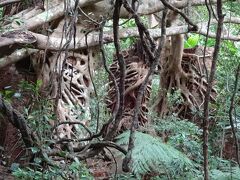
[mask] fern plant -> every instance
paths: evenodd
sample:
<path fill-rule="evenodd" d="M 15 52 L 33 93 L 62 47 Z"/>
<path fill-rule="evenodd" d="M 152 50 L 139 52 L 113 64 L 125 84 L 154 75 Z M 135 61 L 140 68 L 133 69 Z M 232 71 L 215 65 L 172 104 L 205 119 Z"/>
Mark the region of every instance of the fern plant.
<path fill-rule="evenodd" d="M 240 169 L 238 167 L 234 167 L 231 169 L 219 170 L 215 169 L 210 171 L 210 178 L 213 180 L 239 180 L 240 178 Z"/>
<path fill-rule="evenodd" d="M 190 159 L 194 160 L 194 162 L 201 164 L 203 159 L 202 154 L 202 145 L 201 137 L 202 131 L 198 126 L 191 122 L 186 120 L 182 120 L 175 116 L 174 115 L 168 116 L 163 119 L 159 119 L 156 114 L 151 113 L 151 118 L 154 123 L 152 126 L 157 134 L 161 136 L 162 135 L 166 136 L 167 143 L 168 143 L 175 148 L 187 155 Z"/>
<path fill-rule="evenodd" d="M 159 138 L 151 136 L 151 135 L 139 132 L 136 132 L 134 138 L 134 147 L 132 151 L 132 157 L 131 155 L 132 160 L 131 167 L 133 173 L 138 179 L 143 176 L 152 173 L 157 174 L 158 176 L 174 178 L 178 176 L 183 176 L 188 173 L 185 173 L 195 169 L 192 161 L 185 155 L 171 146 L 162 142 Z M 118 145 L 126 145 L 128 142 L 130 133 L 128 131 L 118 136 L 117 141 Z"/>

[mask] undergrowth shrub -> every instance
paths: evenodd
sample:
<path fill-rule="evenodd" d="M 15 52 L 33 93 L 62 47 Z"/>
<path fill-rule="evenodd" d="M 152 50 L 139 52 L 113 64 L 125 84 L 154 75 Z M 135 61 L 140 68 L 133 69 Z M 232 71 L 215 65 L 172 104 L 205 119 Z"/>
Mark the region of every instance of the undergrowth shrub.
<path fill-rule="evenodd" d="M 56 119 L 56 116 L 53 111 L 53 104 L 50 100 L 40 97 L 40 91 L 41 81 L 37 81 L 36 84 L 32 84 L 25 81 L 22 81 L 19 86 L 22 94 L 26 93 L 31 96 L 31 104 L 27 107 L 24 108 L 24 116 L 27 121 L 28 125 L 31 129 L 36 135 L 38 139 L 38 147 L 32 147 L 29 149 L 33 155 L 33 159 L 25 166 L 20 167 L 20 165 L 16 163 L 12 164 L 12 168 L 13 174 L 16 179 L 27 180 L 33 180 L 64 179 L 93 179 L 93 178 L 83 162 L 79 162 L 76 158 L 74 162 L 64 161 L 58 161 L 54 162 L 52 158 L 48 156 L 47 152 L 50 150 L 50 146 L 54 143 L 53 136 L 53 132 L 52 125 Z M 68 152 L 62 151 L 60 156 L 64 159 Z M 42 156 L 38 156 L 41 151 Z M 49 162 L 47 167 L 46 162 Z"/>

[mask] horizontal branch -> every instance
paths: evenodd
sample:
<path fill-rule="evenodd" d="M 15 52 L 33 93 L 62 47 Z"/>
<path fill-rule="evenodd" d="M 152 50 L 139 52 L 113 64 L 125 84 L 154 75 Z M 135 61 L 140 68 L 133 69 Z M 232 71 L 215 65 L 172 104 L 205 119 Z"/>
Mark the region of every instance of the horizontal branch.
<path fill-rule="evenodd" d="M 61 38 L 57 37 L 50 37 L 48 42 L 48 37 L 44 35 L 35 33 L 30 33 L 36 38 L 36 42 L 32 45 L 37 49 L 45 49 L 46 47 L 50 50 L 57 51 L 61 49 L 59 46 L 61 43 Z M 6 56 L 0 59 L 0 69 L 8 65 L 16 62 L 24 58 L 34 52 L 31 50 L 22 49 L 15 52 L 8 56 Z M 119 35 L 121 39 L 132 37 L 139 37 L 139 34 L 137 28 L 125 28 L 120 30 Z M 167 31 L 166 35 L 168 36 L 180 34 L 184 34 L 189 32 L 187 24 L 182 26 L 174 27 L 167 28 Z M 74 48 L 74 41 L 70 41 L 69 50 L 82 49 L 86 48 L 85 37 L 84 35 L 78 35 L 76 39 L 76 45 Z M 90 47 L 99 45 L 99 36 L 98 32 L 88 33 L 88 46 Z M 113 36 L 112 32 L 105 31 L 103 37 L 103 43 L 107 44 L 113 42 Z M 199 23 L 198 25 L 199 29 L 196 33 L 206 36 L 207 32 L 207 23 Z M 222 35 L 222 39 L 236 41 L 240 41 L 240 36 L 236 36 L 230 35 L 227 33 Z M 149 29 L 150 35 L 155 39 L 160 37 L 161 33 L 161 29 Z M 231 18 L 226 18 L 225 21 L 227 23 L 229 22 L 238 24 L 240 21 L 236 16 Z M 215 38 L 217 34 L 210 32 L 208 37 Z M 63 39 L 62 44 L 66 43 L 66 39 Z M 0 48 L 1 51 L 4 51 L 3 48 Z M 215 22 L 213 20 L 213 25 Z"/>
<path fill-rule="evenodd" d="M 122 39 L 132 37 L 139 37 L 139 34 L 137 28 L 124 28 L 119 31 L 119 37 Z M 184 26 L 171 27 L 167 28 L 167 32 L 166 35 L 169 36 L 180 34 L 184 34 L 189 32 L 188 25 L 182 25 Z M 86 48 L 85 38 L 83 34 L 81 38 L 79 35 L 76 39 L 76 45 L 74 49 L 74 41 L 72 40 L 68 46 L 69 50 Z M 47 36 L 35 33 L 31 33 L 36 37 L 37 41 L 36 48 L 41 49 L 45 49 L 47 45 L 48 36 L 47 38 Z M 59 44 L 60 44 L 62 39 L 57 37 L 50 37 L 49 40 L 48 45 L 48 49 L 51 50 L 60 50 Z M 93 46 L 97 46 L 99 43 L 99 34 L 96 32 L 92 33 L 89 33 L 87 38 L 89 47 Z M 103 43 L 109 43 L 113 42 L 113 33 L 108 31 L 103 33 Z M 200 34 L 206 36 L 207 32 L 206 33 L 207 26 L 206 28 L 206 23 L 200 23 L 198 24 L 199 30 L 194 33 Z M 157 28 L 158 29 L 149 29 L 150 35 L 155 39 L 160 37 L 161 33 L 161 29 Z M 225 40 L 240 41 L 240 36 L 232 36 L 234 35 L 223 34 L 221 38 Z M 209 35 L 210 37 L 215 38 L 216 34 L 212 32 Z M 62 44 L 66 43 L 65 39 L 64 38 Z"/>
<path fill-rule="evenodd" d="M 36 38 L 30 33 L 32 32 L 26 31 L 10 31 L 5 33 L 4 33 L 0 35 L 0 48 L 1 52 L 0 57 L 2 57 L 10 54 L 23 45 L 30 45 L 36 42 Z"/>
<path fill-rule="evenodd" d="M 139 6 L 137 12 L 140 15 L 147 15 L 155 13 L 163 10 L 164 9 L 164 5 L 162 4 L 160 0 L 142 0 L 139 2 Z M 109 10 L 111 7 L 111 5 L 107 2 L 110 0 L 105 0 L 103 1 L 98 3 L 94 5 L 96 10 L 102 11 L 102 13 L 107 12 L 109 12 Z M 189 0 L 184 0 L 178 1 L 180 0 L 176 0 L 171 3 L 174 7 L 179 8 L 181 8 L 180 9 L 188 6 Z M 198 6 L 205 5 L 205 0 L 191 0 L 191 6 Z M 129 17 L 129 12 L 127 12 L 123 7 L 121 10 L 120 16 L 123 18 Z M 212 0 L 211 3 L 212 4 L 216 4 L 216 0 Z M 228 0 L 223 0 L 223 2 L 226 2 Z M 98 14 L 100 13 L 95 13 Z"/>
<path fill-rule="evenodd" d="M 19 29 L 23 28 L 25 29 L 32 30 L 48 22 L 50 22 L 64 15 L 64 2 L 61 3 L 33 17 L 28 19 L 24 19 L 24 21 L 22 25 L 16 24 L 18 23 L 13 23 L 10 25 L 4 26 L 3 29 L 10 29 L 8 28 Z M 94 14 L 99 18 L 101 14 L 106 16 L 106 12 L 111 12 L 111 8 L 112 8 L 109 2 L 109 0 L 82 0 L 78 3 L 80 7 L 84 7 L 88 6 L 88 11 L 94 10 Z M 141 2 L 137 13 L 140 15 L 146 15 L 155 13 L 163 10 L 164 9 L 164 5 L 158 0 L 146 0 L 148 1 Z M 175 1 L 171 4 L 178 8 L 183 8 L 188 6 L 188 0 L 184 0 L 182 1 Z M 192 6 L 198 6 L 203 5 L 205 4 L 205 0 L 192 0 L 191 5 Z M 120 14 L 121 18 L 127 17 L 130 15 L 129 14 L 123 7 Z M 70 7 L 68 8 L 73 8 L 75 4 L 74 5 L 74 1 L 70 1 L 69 5 Z M 216 3 L 216 0 L 212 0 L 211 2 L 212 4 Z"/>
<path fill-rule="evenodd" d="M 21 0 L 6 0 L 2 2 L 0 2 L 0 8 L 8 5 L 21 2 Z"/>
<path fill-rule="evenodd" d="M 2 58 L 0 58 L 0 69 L 9 65 L 17 62 L 21 60 L 38 51 L 39 50 L 33 49 L 21 49 L 17 50 L 11 54 Z"/>
<path fill-rule="evenodd" d="M 61 2 L 61 3 L 57 5 L 52 8 L 50 8 L 47 10 L 27 20 L 21 25 L 17 24 L 13 24 L 5 26 L 4 29 L 14 28 L 15 29 L 22 29 L 22 28 L 30 30 L 36 29 L 38 27 L 48 22 L 52 22 L 51 21 L 63 16 L 64 14 L 65 9 L 65 5 L 64 2 Z M 79 1 L 79 7 L 84 7 L 88 5 L 93 4 L 102 0 L 83 0 Z M 73 9 L 75 5 L 75 1 L 71 0 L 69 3 L 69 9 Z"/>
<path fill-rule="evenodd" d="M 238 17 L 228 17 L 224 18 L 224 23 L 229 23 L 236 24 L 240 24 L 240 18 Z M 218 23 L 216 22 L 218 21 L 214 20 L 211 22 Z"/>

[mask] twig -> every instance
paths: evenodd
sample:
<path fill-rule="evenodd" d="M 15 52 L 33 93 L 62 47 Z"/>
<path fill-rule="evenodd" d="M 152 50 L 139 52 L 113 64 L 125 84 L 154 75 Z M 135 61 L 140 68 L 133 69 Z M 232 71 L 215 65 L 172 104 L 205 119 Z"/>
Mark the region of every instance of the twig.
<path fill-rule="evenodd" d="M 110 149 L 106 147 L 107 151 L 108 150 L 112 157 L 114 161 L 115 167 L 114 179 L 117 179 L 117 174 L 118 166 L 117 161 L 114 155 Z"/>
<path fill-rule="evenodd" d="M 93 19 L 84 12 L 81 7 L 78 7 L 78 11 L 79 10 L 82 15 L 83 13 L 83 17 L 84 16 L 92 22 L 97 25 L 100 25 L 100 23 L 99 23 L 95 20 Z"/>
<path fill-rule="evenodd" d="M 155 49 L 156 45 L 153 38 L 151 37 L 149 32 L 148 30 L 141 21 L 139 16 L 137 15 L 134 4 L 135 1 L 133 1 L 133 7 L 130 7 L 129 3 L 127 2 L 129 1 L 124 0 L 124 6 L 128 12 L 132 13 L 133 18 L 134 18 L 136 23 L 138 27 L 139 33 L 139 35 L 143 44 L 143 46 L 147 54 L 149 55 L 150 59 L 154 59 L 154 57 L 152 53 L 151 54 L 151 50 Z M 148 46 L 143 40 L 143 37 L 145 33 L 146 38 L 149 42 L 152 49 L 150 50 Z"/>

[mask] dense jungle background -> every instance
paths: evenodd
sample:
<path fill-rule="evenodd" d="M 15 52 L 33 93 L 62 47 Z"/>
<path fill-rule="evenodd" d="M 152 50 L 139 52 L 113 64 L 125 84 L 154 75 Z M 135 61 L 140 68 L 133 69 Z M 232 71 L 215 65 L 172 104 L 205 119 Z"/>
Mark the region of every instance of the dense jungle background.
<path fill-rule="evenodd" d="M 219 180 L 240 179 L 240 160 L 239 156 L 240 128 L 240 88 L 239 84 L 240 72 L 240 1 L 236 0 L 0 0 L 0 179 L 145 179 L 215 179 Z"/>

